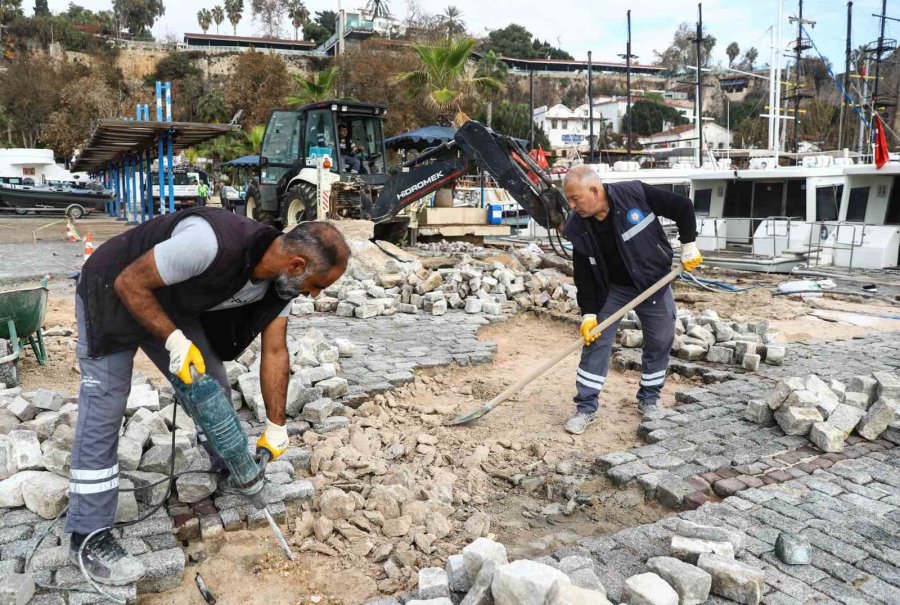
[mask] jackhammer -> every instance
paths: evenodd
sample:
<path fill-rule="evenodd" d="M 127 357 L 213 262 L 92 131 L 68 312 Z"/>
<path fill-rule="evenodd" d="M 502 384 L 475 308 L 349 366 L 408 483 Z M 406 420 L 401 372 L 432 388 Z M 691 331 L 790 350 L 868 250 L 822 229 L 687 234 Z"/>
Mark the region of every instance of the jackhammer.
<path fill-rule="evenodd" d="M 290 560 L 295 559 L 282 534 L 267 508 L 267 491 L 265 487 L 265 469 L 272 456 L 271 452 L 264 448 L 257 448 L 255 456 L 251 456 L 244 431 L 230 401 L 217 381 L 207 374 L 198 374 L 192 369 L 193 382 L 189 385 L 172 376 L 171 381 L 184 408 L 202 431 L 214 451 L 219 455 L 226 467 L 220 473 L 226 481 L 226 489 L 249 497 L 256 508 L 262 510 L 276 538 Z"/>

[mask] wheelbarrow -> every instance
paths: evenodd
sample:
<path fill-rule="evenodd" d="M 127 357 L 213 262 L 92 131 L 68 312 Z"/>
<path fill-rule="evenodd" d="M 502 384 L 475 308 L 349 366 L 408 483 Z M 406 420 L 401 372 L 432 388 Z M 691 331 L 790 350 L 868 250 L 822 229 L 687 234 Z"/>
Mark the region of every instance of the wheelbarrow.
<path fill-rule="evenodd" d="M 46 365 L 46 354 L 43 341 L 42 327 L 46 314 L 49 290 L 48 279 L 43 278 L 39 287 L 27 288 L 0 292 L 0 338 L 8 340 L 12 349 L 11 353 L 0 356 L 0 378 L 10 373 L 3 368 L 14 367 L 23 354 L 24 347 L 30 344 L 36 359 L 40 365 Z M 14 369 L 11 376 L 15 377 Z"/>

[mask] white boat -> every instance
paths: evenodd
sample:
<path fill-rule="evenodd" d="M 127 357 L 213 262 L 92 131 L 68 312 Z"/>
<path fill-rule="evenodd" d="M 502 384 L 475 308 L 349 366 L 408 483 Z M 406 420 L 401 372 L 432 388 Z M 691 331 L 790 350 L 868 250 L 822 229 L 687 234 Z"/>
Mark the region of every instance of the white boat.
<path fill-rule="evenodd" d="M 707 263 L 715 266 L 772 272 L 788 272 L 796 266 L 809 263 L 831 264 L 832 232 L 819 232 L 821 222 L 838 220 L 844 186 L 844 160 L 824 155 L 804 159 L 804 166 L 779 167 L 772 158 L 754 158 L 749 169 L 699 172 L 692 178 L 691 198 L 694 202 L 698 225 L 698 245 Z"/>
<path fill-rule="evenodd" d="M 820 221 L 813 233 L 814 240 L 812 246 L 818 244 L 831 254 L 831 263 L 834 267 L 847 270 L 896 268 L 900 262 L 900 162 L 891 162 L 878 169 L 872 164 L 844 167 L 844 183 L 838 215 L 834 220 Z M 813 267 L 825 266 L 829 263 L 809 263 Z M 814 238 L 818 234 L 822 236 L 820 240 Z"/>

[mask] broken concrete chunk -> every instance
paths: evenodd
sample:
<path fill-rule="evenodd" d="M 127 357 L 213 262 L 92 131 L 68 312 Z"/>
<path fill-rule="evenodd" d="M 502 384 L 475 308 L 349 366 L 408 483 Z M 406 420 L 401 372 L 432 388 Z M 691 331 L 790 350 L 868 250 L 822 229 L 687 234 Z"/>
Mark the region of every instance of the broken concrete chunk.
<path fill-rule="evenodd" d="M 622 592 L 622 601 L 632 605 L 679 605 L 679 597 L 676 591 L 656 573 L 649 572 L 632 576 L 626 580 Z"/>
<path fill-rule="evenodd" d="M 733 559 L 712 554 L 701 554 L 696 565 L 712 576 L 711 593 L 747 605 L 759 605 L 765 586 L 765 576 L 763 571 L 740 562 Z"/>
<path fill-rule="evenodd" d="M 697 605 L 704 602 L 708 599 L 712 580 L 710 574 L 695 566 L 671 557 L 654 557 L 647 561 L 647 568 L 656 574 L 668 583 L 677 592 L 679 599 L 679 605 Z"/>

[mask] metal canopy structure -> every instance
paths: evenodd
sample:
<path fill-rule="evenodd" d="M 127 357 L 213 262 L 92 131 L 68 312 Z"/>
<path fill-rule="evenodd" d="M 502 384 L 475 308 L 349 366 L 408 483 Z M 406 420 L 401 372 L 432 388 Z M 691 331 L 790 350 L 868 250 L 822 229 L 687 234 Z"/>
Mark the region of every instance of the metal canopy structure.
<path fill-rule="evenodd" d="M 184 122 L 142 121 L 123 120 L 101 120 L 94 129 L 88 142 L 73 163 L 72 171 L 96 172 L 109 164 L 117 163 L 123 157 L 154 150 L 161 139 L 171 136 L 174 152 L 180 151 L 239 129 L 237 125 Z"/>

